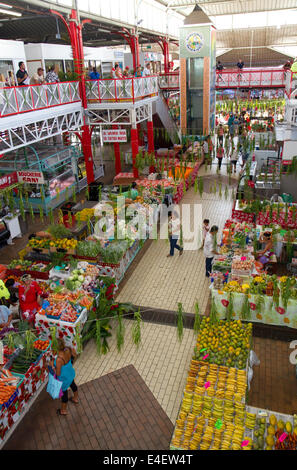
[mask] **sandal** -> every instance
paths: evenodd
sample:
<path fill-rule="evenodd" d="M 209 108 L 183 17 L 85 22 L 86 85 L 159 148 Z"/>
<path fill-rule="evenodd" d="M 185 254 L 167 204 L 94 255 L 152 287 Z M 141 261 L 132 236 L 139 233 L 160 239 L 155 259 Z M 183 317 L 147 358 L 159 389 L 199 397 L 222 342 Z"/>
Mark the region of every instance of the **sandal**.
<path fill-rule="evenodd" d="M 57 415 L 63 416 L 67 416 L 68 413 L 61 413 L 61 409 L 57 409 L 57 413 L 56 411 Z"/>
<path fill-rule="evenodd" d="M 75 401 L 72 396 L 70 399 L 69 397 L 69 401 L 70 401 L 76 405 L 80 404 L 79 403 L 79 401 Z"/>

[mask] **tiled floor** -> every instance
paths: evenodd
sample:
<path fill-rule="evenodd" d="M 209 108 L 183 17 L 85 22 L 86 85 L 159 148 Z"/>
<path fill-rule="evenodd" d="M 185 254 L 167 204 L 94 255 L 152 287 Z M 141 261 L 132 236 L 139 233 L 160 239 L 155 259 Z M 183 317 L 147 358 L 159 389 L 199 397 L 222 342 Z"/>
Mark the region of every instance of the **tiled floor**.
<path fill-rule="evenodd" d="M 176 311 L 178 302 L 182 302 L 184 311 L 190 313 L 194 313 L 194 305 L 197 300 L 203 314 L 205 311 L 209 296 L 209 282 L 205 275 L 205 258 L 202 250 L 190 251 L 185 250 L 181 258 L 177 253 L 171 258 L 166 257 L 169 251 L 169 242 L 165 240 L 159 240 L 153 241 L 141 260 L 133 270 L 129 280 L 119 292 L 117 300 L 123 302 L 130 302 L 137 305 Z M 210 219 L 210 225 L 218 225 L 221 231 L 225 221 L 231 214 L 232 206 L 231 191 L 229 188 L 229 198 L 225 199 L 224 191 L 228 181 L 226 174 L 226 167 L 223 167 L 220 179 L 222 183 L 222 198 L 219 197 L 219 178 L 216 174 L 216 165 L 205 174 L 204 166 L 200 174 L 205 177 L 204 188 L 205 192 L 202 197 L 191 188 L 182 199 L 182 204 L 202 204 L 202 217 Z M 209 186 L 213 186 L 217 179 L 217 194 L 209 193 Z M 235 176 L 231 183 L 236 183 Z M 220 231 L 217 238 L 220 239 Z"/>
<path fill-rule="evenodd" d="M 293 349 L 290 349 L 290 343 L 288 342 L 262 338 L 254 338 L 254 349 L 260 361 L 260 365 L 253 368 L 254 372 L 248 399 L 248 404 L 257 407 L 271 410 L 286 414 L 292 414 L 297 413 L 297 386 L 296 367 L 290 363 L 289 357 Z"/>
<path fill-rule="evenodd" d="M 116 324 L 113 325 L 113 334 L 109 340 L 110 350 L 106 355 L 98 356 L 95 343 L 92 339 L 86 346 L 82 354 L 75 363 L 78 384 L 82 384 L 131 364 L 135 367 L 170 419 L 174 423 L 178 413 L 187 374 L 195 343 L 195 335 L 192 329 L 184 329 L 184 336 L 182 342 L 177 341 L 177 327 L 142 322 L 141 330 L 141 343 L 138 350 L 131 339 L 133 320 L 124 320 L 125 330 L 125 342 L 122 350 L 119 354 L 116 347 Z"/>
<path fill-rule="evenodd" d="M 56 411 L 58 402 L 51 399 L 44 390 L 37 401 L 29 411 L 13 435 L 7 443 L 3 450 L 148 450 L 168 450 L 173 430 L 173 425 L 151 392 L 134 367 L 130 365 L 113 373 L 87 383 L 79 387 L 80 406 L 69 403 L 67 417 L 57 416 Z"/>

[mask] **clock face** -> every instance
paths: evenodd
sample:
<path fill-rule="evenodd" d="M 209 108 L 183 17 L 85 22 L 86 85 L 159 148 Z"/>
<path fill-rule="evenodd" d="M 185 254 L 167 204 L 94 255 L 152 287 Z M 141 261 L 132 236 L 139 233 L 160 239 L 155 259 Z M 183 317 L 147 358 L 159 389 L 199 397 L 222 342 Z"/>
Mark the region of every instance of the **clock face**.
<path fill-rule="evenodd" d="M 204 45 L 204 40 L 202 35 L 197 33 L 190 33 L 186 38 L 185 43 L 186 47 L 189 51 L 194 53 L 200 51 Z"/>

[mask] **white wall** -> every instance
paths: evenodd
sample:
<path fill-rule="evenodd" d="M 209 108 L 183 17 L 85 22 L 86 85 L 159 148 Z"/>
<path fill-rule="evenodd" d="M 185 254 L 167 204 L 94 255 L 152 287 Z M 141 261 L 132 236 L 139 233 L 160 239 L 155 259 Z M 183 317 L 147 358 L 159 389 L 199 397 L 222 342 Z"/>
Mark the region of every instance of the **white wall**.
<path fill-rule="evenodd" d="M 4 40 L 0 39 L 0 59 L 7 60 L 12 60 L 13 62 L 14 73 L 15 75 L 18 70 L 18 63 L 21 61 L 26 61 L 26 56 L 24 47 L 24 43 L 21 41 Z"/>

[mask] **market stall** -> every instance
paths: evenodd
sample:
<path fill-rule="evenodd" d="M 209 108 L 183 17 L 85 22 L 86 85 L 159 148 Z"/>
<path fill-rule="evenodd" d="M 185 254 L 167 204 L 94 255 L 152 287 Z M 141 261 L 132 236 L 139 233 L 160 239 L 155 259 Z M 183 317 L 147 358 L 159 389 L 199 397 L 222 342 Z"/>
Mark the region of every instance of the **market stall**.
<path fill-rule="evenodd" d="M 3 365 L 0 364 L 0 390 L 1 394 L 0 403 L 0 447 L 2 447 L 6 441 L 14 427 L 25 414 L 38 394 L 42 386 L 46 382 L 48 375 L 48 361 L 51 354 L 51 342 L 34 336 L 30 331 L 21 334 L 14 332 L 1 337 L 4 344 L 4 352 L 3 357 L 0 361 Z"/>

